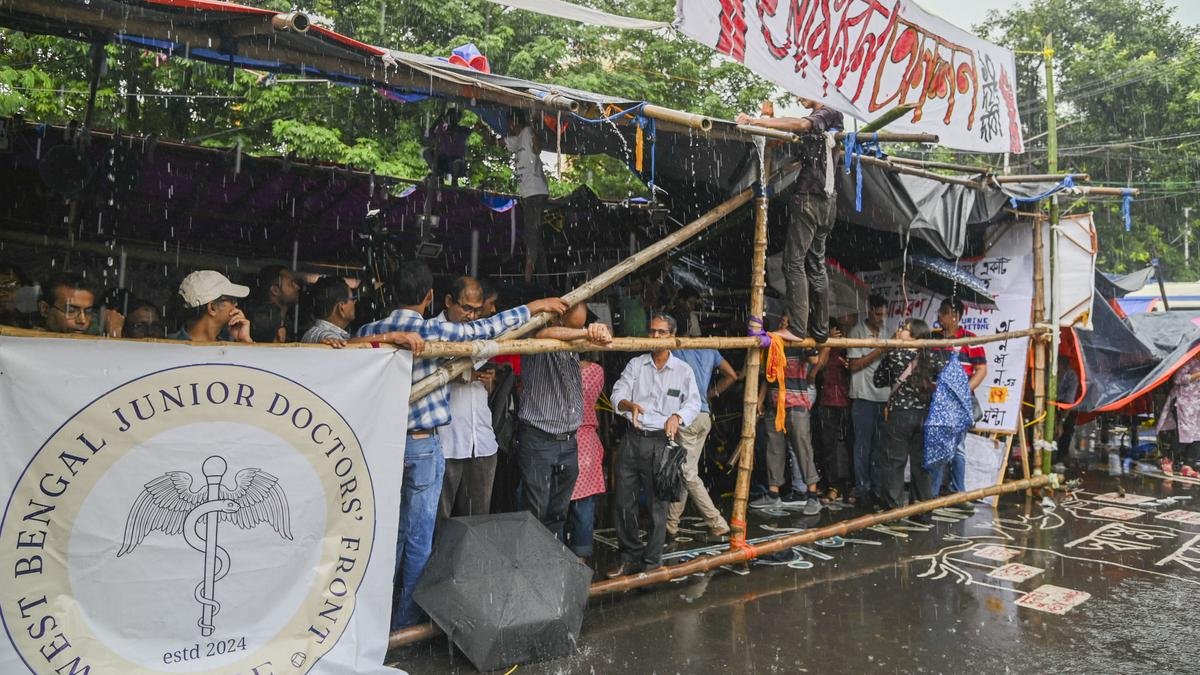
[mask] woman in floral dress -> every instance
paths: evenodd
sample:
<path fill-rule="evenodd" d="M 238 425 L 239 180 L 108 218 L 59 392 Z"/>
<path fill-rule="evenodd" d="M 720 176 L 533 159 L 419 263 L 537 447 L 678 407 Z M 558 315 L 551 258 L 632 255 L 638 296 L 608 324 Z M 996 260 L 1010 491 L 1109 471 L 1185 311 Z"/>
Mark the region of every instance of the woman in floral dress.
<path fill-rule="evenodd" d="M 596 495 L 603 494 L 606 490 L 603 465 L 604 450 L 597 432 L 598 423 L 596 409 L 596 403 L 604 387 L 604 371 L 593 354 L 584 354 L 580 361 L 583 396 L 582 423 L 577 434 L 579 472 L 571 498 L 566 529 L 567 545 L 578 557 L 587 558 L 592 556 Z"/>
<path fill-rule="evenodd" d="M 1173 388 L 1159 417 L 1158 432 L 1177 429 L 1179 452 L 1177 459 L 1183 465 L 1176 469 L 1184 475 L 1193 477 L 1197 475 L 1195 466 L 1188 466 L 1188 462 L 1194 465 L 1200 464 L 1200 355 L 1195 355 L 1190 360 L 1177 370 L 1172 379 Z M 1164 470 L 1170 467 L 1164 465 Z"/>

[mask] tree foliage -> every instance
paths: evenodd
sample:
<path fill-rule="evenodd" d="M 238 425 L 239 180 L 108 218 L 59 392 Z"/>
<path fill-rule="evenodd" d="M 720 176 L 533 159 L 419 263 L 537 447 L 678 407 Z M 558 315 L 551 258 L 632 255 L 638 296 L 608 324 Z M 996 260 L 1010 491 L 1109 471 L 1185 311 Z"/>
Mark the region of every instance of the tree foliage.
<path fill-rule="evenodd" d="M 382 98 L 368 88 L 358 89 L 216 66 L 177 58 L 166 59 L 132 46 L 109 46 L 108 67 L 98 96 L 95 126 L 228 146 L 240 140 L 247 151 L 262 154 L 290 154 L 300 159 L 338 162 L 402 178 L 419 178 L 428 170 L 420 156 L 425 128 L 444 108 L 440 99 L 404 104 Z M 305 6 L 315 21 L 368 43 L 426 55 L 447 56 L 456 47 L 471 41 L 489 58 L 493 72 L 635 99 L 699 113 L 726 116 L 754 107 L 772 88 L 740 66 L 714 58 L 710 50 L 685 39 L 660 33 L 597 28 L 475 0 L 315 0 Z M 31 120 L 60 123 L 81 119 L 86 103 L 89 45 L 64 39 L 5 31 L 0 34 L 0 115 L 21 114 Z M 560 195 L 584 183 L 606 198 L 645 193 L 645 186 L 617 160 L 607 157 L 586 157 L 573 160 L 551 190 Z M 473 137 L 471 184 L 504 191 L 514 189 L 506 153 Z M 630 0 L 593 3 L 597 8 L 660 19 L 673 15 L 671 0 Z M 286 12 L 294 8 L 287 0 L 240 0 L 244 3 Z"/>
<path fill-rule="evenodd" d="M 1028 139 L 1046 131 L 1043 43 L 1047 33 L 1053 37 L 1053 59 L 1058 119 L 1059 169 L 1089 173 L 1093 185 L 1132 186 L 1142 191 L 1132 206 L 1132 229 L 1126 233 L 1119 202 L 1071 205 L 1072 210 L 1096 209 L 1100 240 L 1100 265 L 1105 271 L 1124 272 L 1146 266 L 1155 254 L 1162 259 L 1168 278 L 1194 280 L 1200 272 L 1196 258 L 1185 264 L 1181 237 L 1185 224 L 1184 207 L 1192 208 L 1191 223 L 1200 220 L 1200 201 L 1196 197 L 1200 143 L 1200 50 L 1192 30 L 1176 21 L 1162 0 L 1035 0 L 1028 5 L 993 14 L 975 32 L 1017 51 L 1017 93 Z M 1047 151 L 1045 137 L 1028 144 L 1026 155 L 1014 159 L 1014 169 L 1040 172 L 1046 169 Z"/>

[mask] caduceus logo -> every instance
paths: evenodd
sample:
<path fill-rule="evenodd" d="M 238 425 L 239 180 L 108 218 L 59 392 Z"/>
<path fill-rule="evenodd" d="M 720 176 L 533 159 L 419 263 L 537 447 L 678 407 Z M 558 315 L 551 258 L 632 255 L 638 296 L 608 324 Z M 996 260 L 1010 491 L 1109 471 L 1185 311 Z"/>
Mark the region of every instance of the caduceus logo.
<path fill-rule="evenodd" d="M 195 587 L 194 597 L 203 607 L 198 624 L 204 637 L 214 633 L 213 620 L 221 606 L 215 599 L 215 586 L 230 570 L 230 555 L 218 542 L 218 526 L 224 521 L 249 530 L 264 521 L 285 539 L 292 540 L 289 511 L 286 496 L 276 477 L 257 468 L 242 469 L 234 476 L 235 488 L 227 488 L 221 481 L 228 470 L 225 458 L 210 455 L 202 464 L 207 487 L 192 491 L 193 476 L 187 471 L 171 471 L 145 484 L 144 489 L 134 502 L 126 522 L 123 544 L 116 556 L 131 553 L 151 531 L 159 530 L 172 537 L 182 533 L 187 544 L 204 555 L 204 577 Z"/>

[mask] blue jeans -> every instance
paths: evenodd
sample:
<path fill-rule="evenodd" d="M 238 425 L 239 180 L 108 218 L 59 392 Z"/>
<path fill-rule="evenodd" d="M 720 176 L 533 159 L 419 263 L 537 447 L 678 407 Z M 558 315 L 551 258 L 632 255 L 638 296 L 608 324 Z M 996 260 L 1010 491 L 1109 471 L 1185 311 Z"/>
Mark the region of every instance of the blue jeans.
<path fill-rule="evenodd" d="M 949 463 L 950 473 L 950 492 L 963 492 L 965 488 L 965 434 L 957 446 L 954 454 Z"/>
<path fill-rule="evenodd" d="M 430 556 L 445 466 L 445 462 L 438 436 L 421 439 L 408 438 L 405 449 L 404 469 L 396 554 L 396 576 L 398 580 L 396 607 L 392 620 L 392 630 L 417 624 L 424 620 L 426 614 L 413 602 L 413 593 Z"/>
<path fill-rule="evenodd" d="M 853 398 L 851 406 L 851 417 L 854 434 L 854 444 L 853 448 L 855 491 L 857 498 L 870 498 L 873 492 L 879 493 L 883 490 L 879 471 L 880 451 L 884 427 L 883 411 L 886 403 Z"/>
<path fill-rule="evenodd" d="M 566 544 L 575 555 L 582 557 L 590 557 L 593 553 L 593 536 L 595 524 L 595 509 L 596 495 L 572 501 L 570 503 L 565 531 Z"/>

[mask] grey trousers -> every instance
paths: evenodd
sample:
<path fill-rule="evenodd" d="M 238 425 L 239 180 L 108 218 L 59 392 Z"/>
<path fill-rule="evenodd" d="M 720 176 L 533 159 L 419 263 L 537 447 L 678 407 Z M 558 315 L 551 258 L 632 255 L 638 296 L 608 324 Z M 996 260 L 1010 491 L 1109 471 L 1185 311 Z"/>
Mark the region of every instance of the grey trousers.
<path fill-rule="evenodd" d="M 579 473 L 577 437 L 572 433 L 561 439 L 524 423 L 518 433 L 517 459 L 521 477 L 526 507 L 548 530 L 565 543 L 565 527 L 571 495 Z"/>
<path fill-rule="evenodd" d="M 497 454 L 491 456 L 462 459 L 446 459 L 438 512 L 439 518 L 445 518 L 486 514 L 490 512 L 491 498 L 497 463 Z"/>
<path fill-rule="evenodd" d="M 767 429 L 767 437 L 766 464 L 768 485 L 778 487 L 786 485 L 786 467 L 787 445 L 789 441 L 796 452 L 800 471 L 806 484 L 810 485 L 819 482 L 820 478 L 815 464 L 809 412 L 801 408 L 789 408 L 786 413 L 786 423 L 784 433 L 775 430 L 773 409 L 769 409 L 765 422 Z"/>
<path fill-rule="evenodd" d="M 729 530 L 729 526 L 714 504 L 705 485 L 698 475 L 698 464 L 703 452 L 707 438 L 711 430 L 711 413 L 701 412 L 692 423 L 680 429 L 678 441 L 686 450 L 686 458 L 683 468 L 683 475 L 687 491 L 683 500 L 671 503 L 668 511 L 667 532 L 676 532 L 689 497 L 701 513 L 709 529 L 715 532 L 724 532 Z"/>
<path fill-rule="evenodd" d="M 814 330 L 828 331 L 828 282 L 826 272 L 826 240 L 833 227 L 836 211 L 836 197 L 827 197 L 822 194 L 802 194 L 795 196 L 789 207 L 789 220 L 784 249 L 783 268 L 786 285 L 786 311 L 789 321 L 789 331 L 804 338 L 810 331 L 809 319 L 811 314 Z"/>

